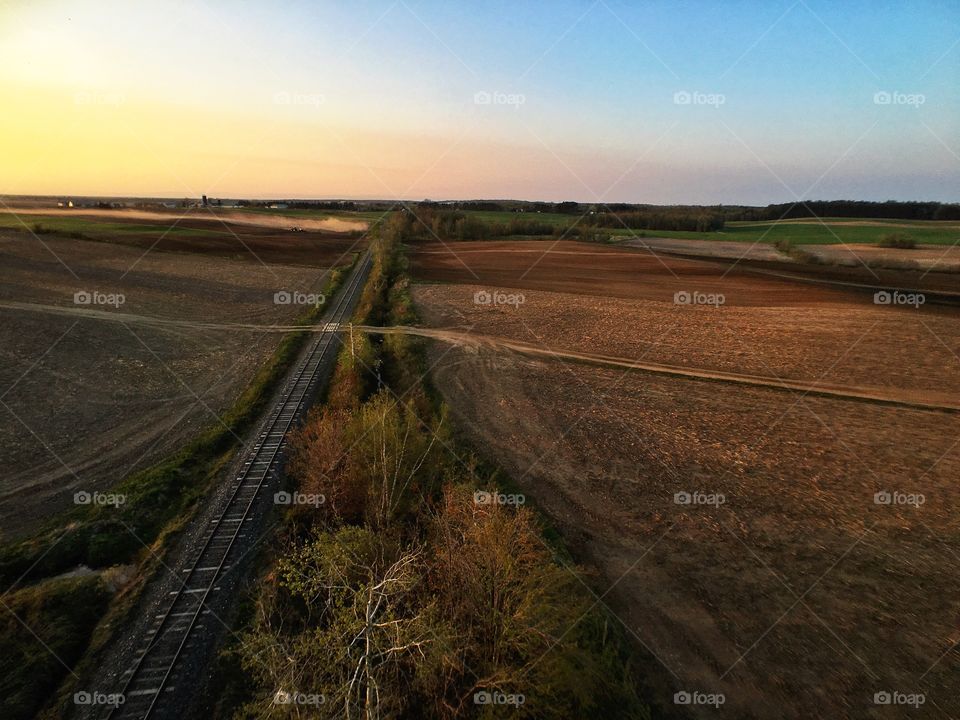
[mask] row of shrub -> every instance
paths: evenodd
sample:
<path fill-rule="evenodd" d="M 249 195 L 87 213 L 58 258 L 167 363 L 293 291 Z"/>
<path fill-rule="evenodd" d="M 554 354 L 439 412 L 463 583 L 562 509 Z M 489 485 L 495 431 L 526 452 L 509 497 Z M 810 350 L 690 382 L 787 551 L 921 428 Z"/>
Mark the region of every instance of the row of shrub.
<path fill-rule="evenodd" d="M 623 639 L 576 578 L 556 561 L 558 550 L 546 542 L 540 523 L 533 510 L 477 501 L 478 490 L 497 491 L 498 478 L 462 447 L 452 431 L 443 408 L 423 378 L 427 369 L 422 345 L 405 335 L 378 337 L 355 333 L 341 353 L 326 403 L 317 408 L 291 441 L 290 477 L 302 498 L 323 497 L 324 503 L 295 506 L 288 512 L 278 560 L 262 576 L 248 628 L 233 650 L 247 692 L 238 716 L 257 718 L 304 711 L 305 702 L 312 717 L 454 718 L 459 717 L 648 717 L 647 707 L 636 696 Z M 356 319 L 364 324 L 410 325 L 415 319 L 401 243 L 410 229 L 410 218 L 399 212 L 386 223 Z"/>
<path fill-rule="evenodd" d="M 479 240 L 510 236 L 549 236 L 554 233 L 556 226 L 552 223 L 542 221 L 517 218 L 504 222 L 491 222 L 476 216 L 459 211 L 437 209 L 429 207 L 406 207 L 400 214 L 404 226 L 403 235 L 409 239 L 424 239 Z"/>
<path fill-rule="evenodd" d="M 394 227 L 403 241 L 408 243 L 440 241 L 473 241 L 512 237 L 575 239 L 587 241 L 599 241 L 609 235 L 581 219 L 567 224 L 559 224 L 536 219 L 514 218 L 504 222 L 484 219 L 475 215 L 457 211 L 418 206 L 409 206 L 394 214 Z"/>

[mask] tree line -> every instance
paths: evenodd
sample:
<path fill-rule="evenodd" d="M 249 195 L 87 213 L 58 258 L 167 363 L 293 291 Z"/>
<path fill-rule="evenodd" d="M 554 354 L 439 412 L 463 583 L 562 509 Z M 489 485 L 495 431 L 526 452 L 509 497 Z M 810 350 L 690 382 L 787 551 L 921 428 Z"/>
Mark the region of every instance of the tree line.
<path fill-rule="evenodd" d="M 814 201 L 774 204 L 763 207 L 731 206 L 722 210 L 728 220 L 765 221 L 781 219 L 822 218 L 832 217 L 919 220 L 960 220 L 960 204 L 954 203 L 926 202 L 911 201 L 907 202 L 897 201 L 873 202 L 867 201 L 836 200 L 832 201 Z"/>
<path fill-rule="evenodd" d="M 931 201 L 901 201 L 813 200 L 773 204 L 765 206 L 731 205 L 658 205 L 631 203 L 524 202 L 514 201 L 469 201 L 449 203 L 426 202 L 419 205 L 441 209 L 498 211 L 502 212 L 582 215 L 598 218 L 593 224 L 604 227 L 627 227 L 639 229 L 690 230 L 706 227 L 708 232 L 722 229 L 724 221 L 767 221 L 780 219 L 823 218 L 830 217 L 949 221 L 960 220 L 960 203 L 946 203 Z"/>

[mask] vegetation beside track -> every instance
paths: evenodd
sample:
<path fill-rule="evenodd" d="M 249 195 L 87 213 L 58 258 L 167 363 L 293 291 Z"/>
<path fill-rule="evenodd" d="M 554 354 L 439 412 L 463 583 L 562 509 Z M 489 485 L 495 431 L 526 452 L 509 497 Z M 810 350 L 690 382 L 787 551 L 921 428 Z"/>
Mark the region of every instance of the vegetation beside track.
<path fill-rule="evenodd" d="M 306 331 L 286 334 L 268 360 L 259 369 L 235 403 L 221 416 L 221 420 L 172 456 L 121 481 L 105 495 L 123 499 L 118 505 L 83 504 L 55 518 L 30 538 L 0 546 L 0 583 L 6 590 L 3 596 L 7 618 L 0 640 L 0 677 L 18 693 L 0 692 L 0 715 L 15 720 L 31 718 L 65 692 L 60 683 L 72 686 L 88 648 L 103 646 L 110 632 L 102 627 L 107 617 L 113 628 L 135 604 L 135 597 L 176 534 L 189 519 L 238 450 L 241 438 L 253 427 L 310 335 Z M 324 297 L 332 298 L 350 269 L 334 269 L 328 280 Z M 296 324 L 309 325 L 320 319 L 326 303 L 305 313 Z M 19 622 L 20 608 L 31 615 L 29 622 Z M 66 577 L 79 571 L 78 578 Z"/>
<path fill-rule="evenodd" d="M 403 335 L 384 337 L 347 332 L 325 405 L 317 406 L 291 442 L 290 482 L 301 497 L 324 500 L 290 507 L 270 561 L 250 599 L 245 631 L 224 656 L 229 676 L 217 693 L 232 699 L 218 708 L 218 717 L 266 718 L 277 712 L 276 698 L 294 697 L 312 703 L 310 715 L 439 718 L 500 716 L 505 710 L 518 717 L 650 717 L 630 668 L 630 653 L 617 621 L 598 610 L 593 598 L 569 568 L 569 558 L 548 536 L 541 518 L 513 494 L 503 492 L 504 478 L 479 460 L 449 426 L 446 411 L 426 379 L 427 367 L 422 341 Z M 402 247 L 417 220 L 399 212 L 386 223 L 355 319 L 362 324 L 411 324 L 415 319 Z"/>

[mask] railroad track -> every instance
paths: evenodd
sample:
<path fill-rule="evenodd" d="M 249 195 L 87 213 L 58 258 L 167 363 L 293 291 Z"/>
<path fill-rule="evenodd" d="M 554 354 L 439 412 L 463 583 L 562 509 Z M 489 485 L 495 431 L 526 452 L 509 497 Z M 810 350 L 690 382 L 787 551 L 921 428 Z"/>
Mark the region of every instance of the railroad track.
<path fill-rule="evenodd" d="M 187 680 L 193 681 L 187 693 L 195 691 L 198 667 L 190 667 L 191 656 L 209 646 L 215 634 L 207 630 L 205 623 L 210 621 L 210 603 L 218 592 L 226 571 L 243 557 L 251 539 L 244 527 L 252 520 L 258 502 L 264 502 L 263 491 L 269 489 L 280 468 L 286 434 L 302 416 L 316 388 L 322 366 L 339 347 L 337 325 L 349 317 L 372 262 L 368 252 L 358 262 L 327 315 L 326 322 L 331 324 L 331 330 L 318 336 L 287 382 L 255 442 L 247 448 L 241 470 L 233 482 L 228 501 L 205 535 L 200 550 L 176 570 L 183 583 L 171 593 L 171 599 L 165 611 L 156 616 L 144 647 L 138 651 L 134 666 L 123 674 L 122 703 L 105 714 L 111 720 L 178 717 L 188 703 L 183 693 L 177 693 L 177 684 Z"/>

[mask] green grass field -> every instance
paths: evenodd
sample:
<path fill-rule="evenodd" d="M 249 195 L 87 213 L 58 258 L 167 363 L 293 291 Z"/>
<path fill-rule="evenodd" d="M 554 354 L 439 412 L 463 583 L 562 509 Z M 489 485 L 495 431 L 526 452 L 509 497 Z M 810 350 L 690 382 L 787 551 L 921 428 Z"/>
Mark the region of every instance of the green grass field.
<path fill-rule="evenodd" d="M 284 209 L 274 209 L 255 207 L 246 207 L 229 210 L 233 212 L 237 211 L 250 213 L 267 214 L 292 217 L 298 217 L 322 219 L 330 217 L 351 220 L 360 220 L 370 222 L 375 222 L 383 218 L 389 212 L 385 211 L 348 211 L 292 208 Z"/>
<path fill-rule="evenodd" d="M 831 219 L 824 223 L 787 221 L 772 223 L 765 222 L 747 223 L 728 223 L 723 231 L 710 233 L 652 230 L 644 231 L 647 237 L 750 242 L 772 244 L 782 241 L 797 245 L 812 244 L 877 244 L 885 235 L 895 232 L 903 232 L 920 244 L 952 245 L 960 241 L 960 228 L 957 224 L 914 221 L 908 223 L 909 228 L 896 221 L 880 221 L 883 225 L 856 225 L 856 221 Z M 612 230 L 610 235 L 627 237 L 639 234 L 639 232 L 621 228 Z"/>
<path fill-rule="evenodd" d="M 920 244 L 952 245 L 960 241 L 960 222 L 907 221 L 882 219 L 876 220 L 852 218 L 826 218 L 823 224 L 814 220 L 800 220 L 773 222 L 728 222 L 723 232 L 701 233 L 689 231 L 646 230 L 646 236 L 685 239 L 735 241 L 753 243 L 758 241 L 770 244 L 785 241 L 796 244 L 878 243 L 884 235 L 894 232 L 903 232 Z M 580 216 L 554 213 L 517 213 L 506 211 L 466 211 L 466 214 L 487 222 L 506 223 L 514 219 L 542 221 L 560 227 L 575 223 Z M 609 228 L 600 230 L 616 237 L 634 236 L 642 232 L 623 228 Z M 585 221 L 580 221 L 576 227 L 587 228 Z M 876 225 L 859 225 L 865 221 L 879 223 Z"/>
<path fill-rule="evenodd" d="M 85 236 L 124 235 L 164 234 L 184 236 L 204 236 L 230 234 L 228 230 L 205 230 L 178 226 L 172 227 L 173 223 L 148 222 L 138 223 L 112 222 L 91 217 L 76 216 L 72 217 L 29 215 L 16 216 L 12 213 L 0 213 L 0 229 L 8 229 L 20 231 L 36 231 L 36 226 L 41 226 L 42 232 L 51 231 L 58 234 L 80 233 Z"/>
<path fill-rule="evenodd" d="M 312 217 L 320 219 L 326 217 L 360 220 L 371 222 L 378 221 L 391 211 L 347 211 L 312 209 L 273 209 L 248 207 L 239 209 L 244 212 L 261 213 L 297 217 Z M 563 225 L 575 221 L 579 216 L 555 213 L 537 213 L 533 212 L 519 213 L 508 211 L 477 211 L 472 210 L 463 212 L 468 215 L 479 219 L 485 222 L 504 223 L 514 220 L 528 220 L 545 222 L 556 225 Z"/>
<path fill-rule="evenodd" d="M 902 232 L 919 244 L 952 245 L 960 242 L 960 222 L 911 221 L 879 219 L 826 218 L 821 222 L 809 219 L 768 222 L 728 222 L 723 231 L 710 233 L 687 231 L 650 230 L 642 231 L 623 228 L 606 228 L 599 231 L 618 238 L 640 235 L 668 238 L 768 243 L 788 242 L 795 245 L 814 244 L 876 244 L 888 233 Z M 172 228 L 165 222 L 124 223 L 89 217 L 23 216 L 19 219 L 13 214 L 0 212 L 0 229 L 25 230 L 24 224 L 31 229 L 38 223 L 50 231 L 60 234 L 78 233 L 91 237 L 165 234 L 200 237 L 214 235 L 231 234 L 227 229 L 196 229 L 177 226 Z M 585 221 L 578 222 L 579 216 L 555 213 L 518 213 L 507 211 L 466 211 L 467 215 L 485 222 L 506 224 L 512 220 L 540 221 L 561 228 L 575 223 L 578 228 L 589 228 Z M 360 212 L 299 209 L 272 210 L 264 208 L 242 208 L 242 212 L 282 215 L 291 217 L 338 218 L 376 222 L 385 215 L 380 211 L 364 211 Z"/>

